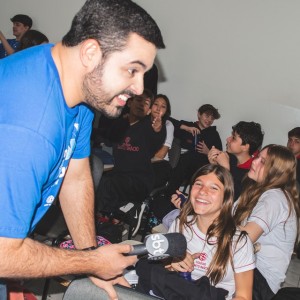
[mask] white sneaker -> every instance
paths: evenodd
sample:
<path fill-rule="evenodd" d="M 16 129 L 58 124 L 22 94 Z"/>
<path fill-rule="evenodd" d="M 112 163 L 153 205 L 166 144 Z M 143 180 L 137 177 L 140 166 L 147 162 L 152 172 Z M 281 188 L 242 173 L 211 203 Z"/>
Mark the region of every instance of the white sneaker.
<path fill-rule="evenodd" d="M 132 237 L 134 237 L 137 233 L 140 227 L 141 222 L 142 218 L 144 212 L 146 207 L 146 203 L 144 202 L 143 202 L 140 207 L 140 211 L 136 210 L 136 214 L 135 214 L 134 218 L 137 219 L 137 222 L 133 230 Z"/>

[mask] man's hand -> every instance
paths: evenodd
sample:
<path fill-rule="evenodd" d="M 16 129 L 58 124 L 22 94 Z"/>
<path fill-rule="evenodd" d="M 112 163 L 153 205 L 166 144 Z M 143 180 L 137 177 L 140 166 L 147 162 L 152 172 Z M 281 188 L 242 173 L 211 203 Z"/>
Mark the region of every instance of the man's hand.
<path fill-rule="evenodd" d="M 130 285 L 123 276 L 119 276 L 111 280 L 102 280 L 98 278 L 94 277 L 90 277 L 91 280 L 94 284 L 103 289 L 106 291 L 110 299 L 113 300 L 118 299 L 118 297 L 113 285 L 118 284 L 128 287 L 132 287 Z"/>
<path fill-rule="evenodd" d="M 134 265 L 137 261 L 137 256 L 125 256 L 125 254 L 132 250 L 132 246 L 123 244 L 113 244 L 100 247 L 97 250 L 85 251 L 76 250 L 72 251 L 48 246 L 29 238 L 21 239 L 0 237 L 0 257 L 6 257 L 6 259 L 0 260 L 0 277 L 6 278 L 27 278 L 50 277 L 68 274 L 88 274 L 106 280 L 114 279 L 118 276 L 122 275 L 125 268 L 129 266 Z M 13 261 L 18 261 L 18 264 L 14 264 Z"/>
<path fill-rule="evenodd" d="M 99 262 L 94 266 L 93 274 L 100 278 L 107 280 L 114 278 L 121 275 L 126 267 L 133 265 L 137 262 L 137 256 L 123 256 L 132 250 L 132 246 L 124 244 L 113 244 L 109 245 L 106 245 L 99 248 L 90 252 L 96 254 L 97 256 L 95 260 Z"/>

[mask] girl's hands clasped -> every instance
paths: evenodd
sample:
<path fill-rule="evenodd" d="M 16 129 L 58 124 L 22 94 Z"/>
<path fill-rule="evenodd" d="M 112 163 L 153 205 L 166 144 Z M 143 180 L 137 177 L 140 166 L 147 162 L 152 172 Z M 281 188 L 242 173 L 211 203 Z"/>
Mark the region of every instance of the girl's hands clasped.
<path fill-rule="evenodd" d="M 183 258 L 175 258 L 171 264 L 165 267 L 170 271 L 185 272 L 192 272 L 194 269 L 194 260 L 200 257 L 200 253 L 191 254 L 187 252 L 186 251 L 186 256 Z"/>

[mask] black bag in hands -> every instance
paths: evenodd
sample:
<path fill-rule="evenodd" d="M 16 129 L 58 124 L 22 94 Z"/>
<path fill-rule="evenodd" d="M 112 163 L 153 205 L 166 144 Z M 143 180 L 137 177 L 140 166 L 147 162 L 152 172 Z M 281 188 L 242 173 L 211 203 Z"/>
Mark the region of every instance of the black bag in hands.
<path fill-rule="evenodd" d="M 179 276 L 177 272 L 167 271 L 161 263 L 152 262 L 142 258 L 136 265 L 136 272 L 139 277 L 139 281 L 136 290 L 149 294 L 150 289 L 157 296 L 169 300 L 224 300 L 228 293 L 227 290 L 210 285 L 209 279 L 205 276 L 201 277 L 199 280 L 192 282 L 186 280 Z"/>

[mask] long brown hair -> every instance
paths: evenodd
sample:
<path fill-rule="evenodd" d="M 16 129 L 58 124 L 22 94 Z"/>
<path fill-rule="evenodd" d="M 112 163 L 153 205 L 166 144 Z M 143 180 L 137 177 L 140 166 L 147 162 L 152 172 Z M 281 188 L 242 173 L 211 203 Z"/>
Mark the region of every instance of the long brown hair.
<path fill-rule="evenodd" d="M 289 208 L 289 217 L 293 210 L 295 211 L 297 218 L 297 224 L 298 226 L 299 210 L 299 197 L 296 180 L 296 159 L 292 152 L 287 147 L 271 144 L 264 147 L 262 150 L 267 149 L 267 157 L 264 170 L 264 177 L 262 182 L 257 182 L 249 178 L 246 178 L 243 183 L 243 189 L 234 216 L 235 221 L 237 225 L 241 225 L 243 221 L 247 219 L 251 214 L 261 195 L 268 190 L 273 189 L 281 189 L 285 195 Z"/>
<path fill-rule="evenodd" d="M 207 271 L 207 275 L 210 279 L 211 283 L 215 285 L 223 279 L 226 273 L 227 266 L 229 262 L 232 264 L 232 241 L 234 234 L 235 236 L 236 228 L 232 214 L 233 197 L 234 193 L 232 176 L 229 171 L 221 166 L 217 165 L 208 164 L 199 169 L 193 176 L 191 183 L 191 188 L 199 176 L 207 175 L 211 173 L 215 174 L 218 179 L 224 186 L 224 195 L 221 210 L 219 215 L 208 228 L 206 236 L 206 241 L 209 245 L 212 238 L 217 239 L 217 248 Z M 184 228 L 188 228 L 197 221 L 197 215 L 194 211 L 192 206 L 191 201 L 187 201 L 182 210 L 179 217 L 179 230 L 182 234 Z M 190 222 L 187 217 L 192 215 Z M 243 232 L 240 237 L 244 236 L 246 232 Z"/>

